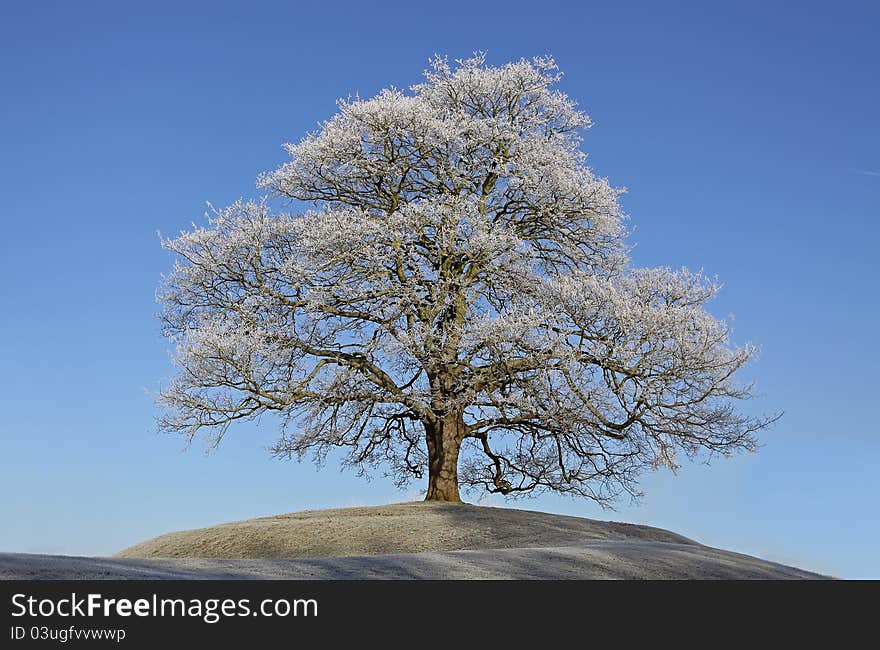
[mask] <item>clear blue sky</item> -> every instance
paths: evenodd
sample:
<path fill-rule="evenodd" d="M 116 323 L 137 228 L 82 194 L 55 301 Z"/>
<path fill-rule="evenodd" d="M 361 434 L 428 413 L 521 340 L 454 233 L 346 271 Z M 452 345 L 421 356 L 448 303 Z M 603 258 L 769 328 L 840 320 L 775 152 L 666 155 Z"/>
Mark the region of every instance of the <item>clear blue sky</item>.
<path fill-rule="evenodd" d="M 756 454 L 644 477 L 645 501 L 605 513 L 590 503 L 546 496 L 516 506 L 659 525 L 712 544 L 843 576 L 880 578 L 880 484 L 878 247 L 880 191 L 880 4 L 873 2 L 762 2 L 612 2 L 276 3 L 4 3 L 0 27 L 0 171 L 2 235 L 0 242 L 0 550 L 102 555 L 161 532 L 299 509 L 399 501 L 407 497 L 379 475 L 371 483 L 329 465 L 322 470 L 269 458 L 274 422 L 235 427 L 217 453 L 154 433 L 152 391 L 173 372 L 159 328 L 153 292 L 172 260 L 158 245 L 156 231 L 173 234 L 202 216 L 206 199 L 218 205 L 255 193 L 254 177 L 286 160 L 280 143 L 298 139 L 333 112 L 336 97 L 415 83 L 434 51 L 457 57 L 485 49 L 492 63 L 538 54 L 553 53 L 565 73 L 562 86 L 596 121 L 584 144 L 595 171 L 630 189 L 623 202 L 634 226 L 635 264 L 701 267 L 726 283 L 711 309 L 719 316 L 735 313 L 735 339 L 760 343 L 763 355 L 745 373 L 763 395 L 748 408 L 787 412 Z"/>

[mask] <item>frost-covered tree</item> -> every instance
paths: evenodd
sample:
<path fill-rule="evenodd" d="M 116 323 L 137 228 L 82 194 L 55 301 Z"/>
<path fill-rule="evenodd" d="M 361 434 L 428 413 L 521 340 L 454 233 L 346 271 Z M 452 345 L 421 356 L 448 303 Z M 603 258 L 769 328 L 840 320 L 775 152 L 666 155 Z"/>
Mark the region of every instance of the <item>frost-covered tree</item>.
<path fill-rule="evenodd" d="M 676 467 L 677 455 L 724 454 L 755 447 L 754 433 L 772 420 L 741 415 L 733 405 L 751 393 L 732 376 L 753 354 L 753 347 L 732 347 L 727 326 L 702 309 L 718 288 L 713 281 L 686 271 L 629 268 L 618 191 L 587 169 L 579 135 L 591 120 L 554 86 L 560 77 L 553 59 L 539 58 L 490 67 L 481 55 L 451 65 L 435 58 L 423 81 L 406 92 L 391 88 L 368 100 L 341 101 L 338 113 L 299 143 L 286 145 L 291 161 L 259 178 L 259 186 L 305 210 L 298 214 L 274 213 L 266 199 L 215 210 L 208 224 L 162 242 L 179 258 L 159 294 L 167 334 L 176 344 L 180 372 L 161 394 L 160 428 L 193 437 L 202 430 L 217 443 L 232 422 L 277 413 L 281 432 L 273 453 L 286 458 L 313 454 L 320 463 L 333 447 L 347 449 L 346 463 L 359 468 L 384 464 L 399 484 L 427 475 L 427 500 L 460 501 L 459 485 L 509 496 L 545 488 L 605 502 L 623 492 L 637 494 L 637 476 L 643 468 Z"/>

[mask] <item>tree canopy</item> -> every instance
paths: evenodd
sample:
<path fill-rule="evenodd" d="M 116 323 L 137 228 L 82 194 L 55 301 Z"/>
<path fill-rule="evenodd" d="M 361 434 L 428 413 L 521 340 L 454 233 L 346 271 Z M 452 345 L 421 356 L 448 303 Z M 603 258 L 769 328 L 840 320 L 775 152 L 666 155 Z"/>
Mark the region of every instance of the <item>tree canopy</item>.
<path fill-rule="evenodd" d="M 552 58 L 534 58 L 492 67 L 480 55 L 452 64 L 435 57 L 422 82 L 406 92 L 390 88 L 369 99 L 340 100 L 338 113 L 297 144 L 286 145 L 291 160 L 257 180 L 270 196 L 214 210 L 207 224 L 162 241 L 178 258 L 159 293 L 166 333 L 177 346 L 178 374 L 161 394 L 160 428 L 192 437 L 202 431 L 218 443 L 232 422 L 275 413 L 281 430 L 273 452 L 282 457 L 325 456 L 333 448 L 347 449 L 346 464 L 359 468 L 382 465 L 399 484 L 427 476 L 427 499 L 459 501 L 459 486 L 512 496 L 547 489 L 606 502 L 623 492 L 638 494 L 637 477 L 645 468 L 677 467 L 677 458 L 755 448 L 755 433 L 773 420 L 741 414 L 735 404 L 752 393 L 733 376 L 754 354 L 754 347 L 732 345 L 728 325 L 703 309 L 718 288 L 716 281 L 685 270 L 631 268 L 619 192 L 587 167 L 580 134 L 591 122 L 557 86 L 560 76 Z M 272 197 L 284 199 L 299 211 L 274 210 Z"/>

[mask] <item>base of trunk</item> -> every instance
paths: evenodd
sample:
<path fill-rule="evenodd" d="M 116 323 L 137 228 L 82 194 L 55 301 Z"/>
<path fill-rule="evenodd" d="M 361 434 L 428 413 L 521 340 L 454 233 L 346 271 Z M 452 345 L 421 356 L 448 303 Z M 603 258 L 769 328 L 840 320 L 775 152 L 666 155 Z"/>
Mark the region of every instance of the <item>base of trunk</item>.
<path fill-rule="evenodd" d="M 457 469 L 459 453 L 465 430 L 465 426 L 460 414 L 454 413 L 432 422 L 425 423 L 426 437 L 428 452 L 428 488 L 425 500 L 446 502 L 461 503 L 461 499 L 459 494 Z"/>
<path fill-rule="evenodd" d="M 431 481 L 424 501 L 434 501 L 458 503 L 462 503 L 458 488 L 457 481 L 450 482 L 446 481 Z"/>

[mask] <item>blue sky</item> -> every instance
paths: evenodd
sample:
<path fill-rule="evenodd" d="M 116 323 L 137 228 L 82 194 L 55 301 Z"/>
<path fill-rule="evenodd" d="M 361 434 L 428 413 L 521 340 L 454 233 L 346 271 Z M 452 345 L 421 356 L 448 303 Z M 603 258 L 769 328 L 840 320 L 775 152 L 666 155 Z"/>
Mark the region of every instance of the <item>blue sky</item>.
<path fill-rule="evenodd" d="M 762 395 L 748 409 L 786 412 L 757 453 L 645 476 L 643 503 L 607 513 L 588 502 L 550 496 L 516 503 L 517 507 L 660 525 L 707 543 L 846 577 L 880 577 L 880 427 L 876 418 L 879 361 L 877 252 L 880 196 L 879 4 L 873 2 L 799 3 L 765 1 L 726 3 L 341 3 L 5 3 L 0 28 L 0 221 L 0 310 L 0 550 L 103 555 L 160 532 L 306 508 L 385 503 L 407 498 L 380 475 L 369 483 L 330 464 L 322 469 L 272 459 L 265 449 L 275 438 L 271 420 L 233 429 L 220 449 L 210 454 L 154 431 L 155 408 L 150 395 L 173 371 L 156 317 L 155 288 L 172 260 L 159 246 L 156 230 L 172 235 L 202 217 L 206 199 L 218 205 L 255 193 L 254 178 L 285 160 L 281 142 L 297 140 L 333 113 L 336 97 L 416 83 L 434 51 L 456 58 L 484 49 L 492 63 L 550 52 L 566 74 L 561 85 L 595 120 L 584 146 L 594 171 L 629 189 L 623 203 L 632 220 L 635 264 L 700 267 L 726 284 L 711 308 L 719 317 L 734 314 L 735 340 L 759 343 L 762 356 L 744 371 Z"/>

